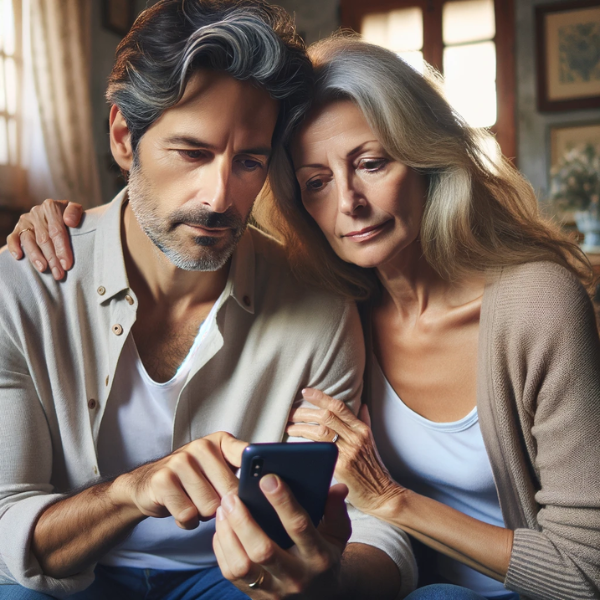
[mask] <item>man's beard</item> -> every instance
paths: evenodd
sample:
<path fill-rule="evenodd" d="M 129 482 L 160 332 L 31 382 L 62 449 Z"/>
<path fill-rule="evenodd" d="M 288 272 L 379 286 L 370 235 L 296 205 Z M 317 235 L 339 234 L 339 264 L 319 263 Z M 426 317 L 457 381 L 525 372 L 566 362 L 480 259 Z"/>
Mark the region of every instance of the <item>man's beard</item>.
<path fill-rule="evenodd" d="M 243 218 L 236 209 L 230 207 L 223 213 L 213 212 L 202 206 L 197 206 L 192 209 L 182 208 L 174 211 L 165 217 L 160 217 L 158 213 L 159 200 L 153 195 L 151 185 L 146 178 L 136 155 L 129 175 L 128 194 L 131 209 L 141 228 L 160 251 L 178 268 L 191 271 L 215 271 L 224 266 L 232 255 L 237 244 L 245 232 L 250 214 Z M 179 227 L 183 223 L 208 228 L 228 228 L 229 238 L 200 235 L 194 238 L 195 246 L 189 247 L 189 236 L 182 232 Z"/>

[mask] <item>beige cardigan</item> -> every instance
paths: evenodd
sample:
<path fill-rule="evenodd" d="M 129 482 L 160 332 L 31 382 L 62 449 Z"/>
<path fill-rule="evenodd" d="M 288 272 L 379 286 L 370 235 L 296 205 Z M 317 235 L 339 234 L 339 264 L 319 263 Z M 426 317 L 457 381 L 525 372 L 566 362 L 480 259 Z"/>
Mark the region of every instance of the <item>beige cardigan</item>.
<path fill-rule="evenodd" d="M 518 592 L 522 600 L 572 600 L 600 598 L 600 346 L 593 309 L 587 293 L 571 273 L 556 264 L 537 262 L 504 269 L 491 278 L 484 292 L 480 322 L 477 387 L 477 403 L 480 426 L 490 461 L 506 526 L 515 532 L 510 564 L 504 584 L 510 590 Z M 366 334 L 367 352 L 371 351 L 369 308 L 363 306 L 363 323 Z M 363 401 L 369 403 L 371 360 L 367 360 Z"/>
<path fill-rule="evenodd" d="M 488 286 L 484 294 L 480 326 L 477 399 L 481 430 L 491 463 L 506 526 L 515 530 L 513 550 L 504 586 L 529 598 L 574 600 L 600 597 L 600 345 L 592 305 L 580 282 L 564 268 L 550 263 L 531 263 L 503 270 Z"/>

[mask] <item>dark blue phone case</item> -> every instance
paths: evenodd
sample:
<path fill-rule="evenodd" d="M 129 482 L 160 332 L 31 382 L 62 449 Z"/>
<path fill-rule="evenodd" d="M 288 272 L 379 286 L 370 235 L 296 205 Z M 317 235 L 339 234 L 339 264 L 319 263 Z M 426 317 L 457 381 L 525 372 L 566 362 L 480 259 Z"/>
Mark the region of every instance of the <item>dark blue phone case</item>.
<path fill-rule="evenodd" d="M 314 443 L 272 443 L 250 444 L 243 452 L 240 476 L 239 497 L 249 509 L 253 517 L 266 534 L 282 548 L 287 549 L 294 543 L 285 530 L 277 514 L 260 489 L 259 482 L 262 476 L 271 473 L 277 474 L 290 488 L 294 496 L 310 517 L 316 527 L 322 518 L 339 450 L 334 443 Z M 256 464 L 262 465 L 258 470 Z"/>

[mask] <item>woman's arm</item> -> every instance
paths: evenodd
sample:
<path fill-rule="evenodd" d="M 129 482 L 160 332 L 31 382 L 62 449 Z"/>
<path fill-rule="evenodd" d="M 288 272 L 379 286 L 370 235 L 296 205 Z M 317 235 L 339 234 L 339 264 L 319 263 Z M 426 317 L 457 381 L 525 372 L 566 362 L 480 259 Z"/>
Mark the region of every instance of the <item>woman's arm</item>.
<path fill-rule="evenodd" d="M 475 519 L 441 503 L 418 494 L 401 486 L 393 480 L 379 457 L 372 434 L 366 405 L 362 407 L 358 418 L 341 402 L 330 397 L 317 390 L 303 390 L 304 398 L 322 410 L 303 408 L 294 411 L 290 418 L 292 423 L 287 430 L 288 434 L 318 441 L 330 441 L 336 433 L 339 456 L 335 474 L 336 479 L 349 487 L 350 492 L 348 498 L 352 505 L 367 514 L 372 515 L 402 529 L 427 545 L 495 579 L 503 581 L 509 566 L 512 547 L 513 534 L 511 530 L 494 526 Z"/>

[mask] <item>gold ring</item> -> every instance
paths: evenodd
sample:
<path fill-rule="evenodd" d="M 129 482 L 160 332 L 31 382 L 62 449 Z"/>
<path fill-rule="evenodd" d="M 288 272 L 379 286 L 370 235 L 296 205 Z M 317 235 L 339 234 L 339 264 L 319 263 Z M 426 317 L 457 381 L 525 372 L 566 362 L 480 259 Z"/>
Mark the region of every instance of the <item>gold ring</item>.
<path fill-rule="evenodd" d="M 337 442 L 339 438 L 339 434 L 337 432 L 331 441 L 332 443 L 336 443 Z"/>
<path fill-rule="evenodd" d="M 22 234 L 28 231 L 33 231 L 34 229 L 33 227 L 30 227 L 23 229 L 18 233 L 19 239 L 21 238 Z"/>
<path fill-rule="evenodd" d="M 265 573 L 262 569 L 257 579 L 252 583 L 248 584 L 250 588 L 255 589 L 253 588 L 258 588 L 263 582 L 265 578 Z"/>

